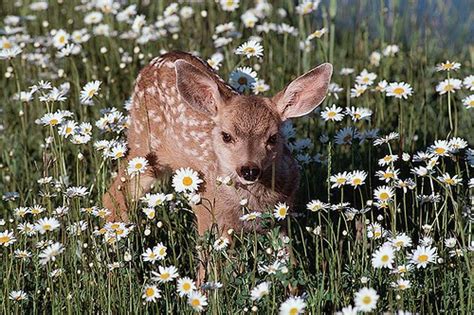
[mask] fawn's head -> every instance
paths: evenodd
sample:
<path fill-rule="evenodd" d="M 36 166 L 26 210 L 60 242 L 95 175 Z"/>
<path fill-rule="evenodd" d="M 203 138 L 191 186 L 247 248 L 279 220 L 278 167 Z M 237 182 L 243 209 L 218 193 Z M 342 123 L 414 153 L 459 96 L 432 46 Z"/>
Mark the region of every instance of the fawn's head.
<path fill-rule="evenodd" d="M 211 75 L 182 60 L 175 61 L 177 77 L 177 87 L 181 96 L 191 107 L 211 117 L 215 124 L 212 134 L 214 147 L 222 175 L 230 175 L 244 184 L 251 184 L 257 181 L 265 170 L 271 167 L 273 160 L 283 151 L 285 143 L 280 131 L 282 123 L 289 118 L 302 116 L 308 114 L 322 102 L 325 98 L 332 73 L 332 64 L 323 64 L 292 81 L 287 87 L 272 98 L 242 95 L 230 95 L 222 92 L 222 88 Z"/>

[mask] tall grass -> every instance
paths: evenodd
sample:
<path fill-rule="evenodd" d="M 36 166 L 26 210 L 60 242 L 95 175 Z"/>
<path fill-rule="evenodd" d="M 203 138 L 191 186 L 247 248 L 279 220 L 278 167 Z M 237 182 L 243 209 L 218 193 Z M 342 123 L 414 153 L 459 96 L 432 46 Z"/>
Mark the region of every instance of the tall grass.
<path fill-rule="evenodd" d="M 3 38 L 24 51 L 18 56 L 0 61 L 2 106 L 0 110 L 0 187 L 3 197 L 0 207 L 0 232 L 13 232 L 16 242 L 0 247 L 1 313 L 192 313 L 187 297 L 178 297 L 175 281 L 157 285 L 162 295 L 154 302 L 146 302 L 142 297 L 146 286 L 155 283 L 150 271 L 158 271 L 158 266 L 176 266 L 180 276 L 195 279 L 201 256 L 207 258 L 207 284 L 198 290 L 207 296 L 206 313 L 215 314 L 253 312 L 265 314 L 278 312 L 282 303 L 292 295 L 303 297 L 307 313 L 332 313 L 354 303 L 354 294 L 364 287 L 374 288 L 380 296 L 375 312 L 397 312 L 438 313 L 442 312 L 471 313 L 473 309 L 472 273 L 472 182 L 473 152 L 467 147 L 457 149 L 450 143 L 447 155 L 434 154 L 424 161 L 413 161 L 417 151 L 432 152 L 435 141 L 462 137 L 472 146 L 474 140 L 472 107 L 466 110 L 461 101 L 471 94 L 466 87 L 440 95 L 434 90 L 437 84 L 448 77 L 462 79 L 471 74 L 472 59 L 464 42 L 464 28 L 451 36 L 450 46 L 440 49 L 432 28 L 412 22 L 415 7 L 398 1 L 361 1 L 354 5 L 324 0 L 314 13 L 299 15 L 292 0 L 275 4 L 258 22 L 286 23 L 295 27 L 297 34 L 270 32 L 266 33 L 245 27 L 241 20 L 242 13 L 255 7 L 255 3 L 243 1 L 235 11 L 227 12 L 215 1 L 189 4 L 195 12 L 185 20 L 177 11 L 177 24 L 153 26 L 151 39 L 140 42 L 120 36 L 130 33 L 136 14 L 131 15 L 130 22 L 118 22 L 115 13 L 75 1 L 53 1 L 46 10 L 33 11 L 27 2 L 3 1 L 0 5 L 4 30 L 19 26 L 25 28 Z M 214 244 L 219 235 L 211 231 L 201 238 L 195 230 L 194 216 L 185 195 L 174 193 L 166 179 L 155 184 L 154 193 L 172 194 L 173 198 L 157 206 L 154 218 L 148 218 L 142 211 L 144 204 L 138 200 L 125 229 L 131 233 L 118 241 L 106 232 L 105 219 L 91 212 L 101 209 L 101 198 L 124 159 L 105 157 L 94 145 L 95 141 L 124 139 L 123 121 L 111 121 L 101 130 L 94 123 L 104 116 L 104 109 L 114 107 L 126 115 L 124 105 L 131 95 L 134 80 L 142 67 L 161 53 L 170 50 L 194 51 L 206 59 L 219 50 L 224 57 L 219 73 L 225 80 L 237 66 L 252 66 L 271 88 L 264 95 L 273 95 L 300 74 L 323 62 L 332 62 L 335 68 L 333 79 L 343 90 L 329 95 L 319 110 L 304 118 L 294 120 L 295 135 L 288 139 L 301 167 L 301 185 L 295 207 L 282 224 L 272 216 L 273 204 L 261 220 L 269 230 L 263 234 L 232 231 L 233 244 L 224 250 L 216 250 Z M 40 117 L 58 110 L 70 110 L 74 121 L 92 123 L 91 140 L 76 145 L 60 134 L 58 125 L 35 123 Z M 60 58 L 52 42 L 55 30 L 63 29 L 70 34 L 83 27 L 92 37 L 81 45 L 78 54 Z M 393 269 L 373 267 L 372 254 L 399 233 L 406 233 L 412 240 L 413 246 L 395 251 Z M 41 80 L 50 81 L 55 88 L 66 82 L 71 85 L 65 101 L 39 100 L 50 91 L 42 89 L 25 102 L 16 96 Z M 368 120 L 352 120 L 348 114 L 340 122 L 324 121 L 320 113 L 333 104 L 342 107 L 363 107 L 374 111 Z M 439 257 L 425 268 L 412 267 L 407 273 L 394 272 L 397 266 L 410 264 L 410 253 L 421 244 L 435 248 Z M 413 95 L 400 100 L 372 90 L 380 80 L 409 83 L 413 88 Z M 265 51 L 261 60 L 234 55 L 234 50 L 251 36 L 260 36 Z M 368 175 L 364 185 L 355 188 L 347 184 L 333 189 L 331 175 L 363 169 Z M 137 12 L 146 16 L 145 26 L 154 25 L 170 2 L 137 2 Z M 350 97 L 355 78 L 364 68 L 378 75 L 375 84 L 359 97 Z M 61 227 L 49 232 L 25 234 L 20 231 L 21 224 L 35 224 L 43 217 L 56 217 Z M 220 48 L 215 48 L 213 38 L 216 25 L 235 22 L 236 31 L 226 35 L 232 42 Z M 103 12 L 103 24 L 110 26 L 110 36 L 97 35 L 97 26 L 84 24 L 84 17 L 91 11 Z M 101 81 L 100 90 L 93 99 L 93 106 L 82 105 L 79 100 L 83 85 L 94 80 Z M 142 253 L 160 242 L 167 247 L 165 259 L 152 264 L 143 260 Z M 63 244 L 65 250 L 52 261 L 42 264 L 39 255 L 50 241 Z M 383 182 L 374 174 L 389 167 L 395 169 L 408 186 L 404 188 L 394 179 Z M 351 127 L 366 137 L 358 138 L 339 144 L 335 137 L 343 127 Z M 369 62 L 372 51 L 382 52 L 390 44 L 399 45 L 400 51 L 391 56 L 382 55 L 379 65 Z M 269 294 L 257 301 L 250 300 L 251 290 L 264 281 L 271 283 Z M 378 139 L 396 130 L 401 135 L 378 146 L 366 132 L 378 128 Z M 377 203 L 373 191 L 383 185 L 395 191 L 386 203 Z M 459 71 L 436 72 L 435 65 L 447 59 L 460 62 Z M 431 1 L 432 5 L 447 22 L 453 9 L 443 1 Z M 324 27 L 328 32 L 301 49 L 301 44 L 311 33 Z M 312 199 L 327 203 L 323 210 L 311 211 L 305 207 Z M 391 285 L 401 278 L 411 281 L 411 287 L 404 290 Z M 387 155 L 397 156 L 398 160 L 381 167 L 377 161 Z M 452 185 L 440 178 L 445 173 L 458 176 L 460 182 Z M 87 193 L 82 196 L 66 191 L 72 187 L 86 187 Z M 25 291 L 27 299 L 10 298 L 12 291 Z M 355 68 L 354 75 L 340 75 L 341 68 Z M 424 176 L 412 171 L 420 165 L 429 170 Z M 288 239 L 280 237 L 280 224 L 286 225 Z M 16 25 L 8 25 L 12 15 L 21 17 Z M 31 257 L 21 258 L 18 250 L 27 250 Z M 286 9 L 286 17 L 279 15 L 277 8 Z M 136 32 L 137 38 L 146 32 L 143 27 Z M 37 215 L 33 213 L 38 206 L 45 210 Z M 277 262 L 272 273 L 265 268 Z M 294 259 L 287 260 L 289 247 Z M 446 239 L 455 238 L 453 247 Z M 309 144 L 303 145 L 302 139 L 310 139 Z M 22 217 L 22 206 L 28 213 Z"/>

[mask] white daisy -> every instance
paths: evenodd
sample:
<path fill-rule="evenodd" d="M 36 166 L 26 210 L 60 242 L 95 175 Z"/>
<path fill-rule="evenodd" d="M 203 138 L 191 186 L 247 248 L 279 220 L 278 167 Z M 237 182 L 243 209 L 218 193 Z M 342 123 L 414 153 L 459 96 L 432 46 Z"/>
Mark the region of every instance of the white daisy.
<path fill-rule="evenodd" d="M 269 85 L 265 83 L 265 81 L 260 79 L 255 82 L 252 87 L 252 90 L 256 96 L 267 91 L 271 88 L 270 87 Z"/>
<path fill-rule="evenodd" d="M 463 84 L 464 86 L 471 91 L 474 91 L 474 75 L 470 75 L 465 78 L 464 77 Z"/>
<path fill-rule="evenodd" d="M 355 79 L 357 84 L 368 86 L 372 85 L 377 76 L 375 73 L 370 73 L 366 70 L 368 69 L 363 69 L 363 70 Z"/>
<path fill-rule="evenodd" d="M 441 95 L 442 95 L 449 92 L 450 93 L 455 93 L 455 90 L 457 90 L 461 88 L 462 81 L 458 79 L 446 79 L 438 84 L 436 87 L 436 91 Z"/>
<path fill-rule="evenodd" d="M 407 83 L 403 82 L 394 82 L 389 84 L 389 85 L 385 90 L 387 96 L 393 96 L 393 97 L 401 99 L 402 98 L 407 99 L 409 95 L 410 96 L 412 95 L 413 91 L 412 87 Z"/>
<path fill-rule="evenodd" d="M 57 48 L 59 49 L 63 47 L 67 44 L 68 44 L 70 36 L 67 32 L 61 29 L 59 30 L 57 30 L 53 38 L 53 45 Z"/>
<path fill-rule="evenodd" d="M 80 93 L 80 100 L 82 104 L 90 104 L 93 97 L 98 94 L 98 93 L 100 89 L 101 81 L 96 80 L 94 81 L 88 82 L 82 89 Z"/>
<path fill-rule="evenodd" d="M 55 261 L 57 256 L 63 252 L 64 252 L 65 248 L 64 247 L 61 243 L 56 242 L 44 249 L 38 256 L 40 258 L 40 262 L 43 266 L 44 265 L 51 261 Z"/>
<path fill-rule="evenodd" d="M 355 84 L 354 88 L 351 88 L 351 92 L 350 96 L 353 98 L 356 98 L 364 94 L 368 87 L 366 86 L 368 85 Z"/>
<path fill-rule="evenodd" d="M 251 290 L 250 295 L 251 293 L 251 299 L 252 301 L 256 301 L 260 300 L 263 296 L 265 296 L 269 294 L 270 284 L 270 282 L 266 282 L 266 281 L 259 284 Z"/>
<path fill-rule="evenodd" d="M 263 47 L 260 42 L 259 42 L 255 40 L 251 40 L 244 43 L 236 49 L 235 54 L 240 55 L 245 55 L 248 59 L 252 57 L 256 57 L 259 58 L 263 56 Z"/>
<path fill-rule="evenodd" d="M 239 6 L 239 4 L 240 0 L 220 0 L 220 3 L 222 10 L 230 12 L 235 11 Z"/>
<path fill-rule="evenodd" d="M 325 210 L 328 209 L 329 205 L 329 204 L 322 202 L 319 200 L 313 200 L 307 204 L 306 207 L 309 210 L 313 212 L 317 212 L 321 210 Z"/>
<path fill-rule="evenodd" d="M 196 290 L 196 286 L 193 280 L 188 277 L 184 277 L 177 280 L 177 291 L 180 297 L 187 296 Z"/>
<path fill-rule="evenodd" d="M 410 262 L 418 268 L 426 268 L 429 263 L 436 263 L 436 260 L 438 256 L 437 254 L 437 250 L 436 248 L 432 248 L 429 246 L 418 245 L 416 249 L 412 251 L 411 255 L 409 256 L 410 258 Z"/>
<path fill-rule="evenodd" d="M 449 186 L 455 186 L 461 183 L 462 179 L 457 177 L 459 176 L 457 175 L 453 176 L 449 175 L 451 174 L 445 173 L 440 176 L 439 175 L 438 180 L 445 184 Z"/>
<path fill-rule="evenodd" d="M 186 192 L 190 193 L 195 192 L 199 189 L 199 185 L 203 182 L 199 177 L 198 173 L 190 168 L 182 168 L 177 170 L 174 175 L 172 181 L 172 185 L 176 192 Z"/>
<path fill-rule="evenodd" d="M 148 285 L 144 287 L 142 298 L 147 302 L 156 302 L 157 299 L 161 297 L 161 291 L 154 285 Z"/>
<path fill-rule="evenodd" d="M 391 245 L 393 246 L 395 250 L 399 250 L 402 248 L 409 247 L 412 245 L 412 241 L 410 237 L 405 233 L 401 233 L 399 234 L 398 234 L 390 240 Z"/>
<path fill-rule="evenodd" d="M 288 209 L 289 209 L 286 203 L 281 203 L 280 201 L 274 208 L 274 217 L 279 221 L 285 219 L 288 213 Z"/>
<path fill-rule="evenodd" d="M 132 177 L 139 174 L 143 174 L 147 168 L 148 164 L 148 162 L 146 158 L 142 157 L 135 157 L 128 162 L 127 173 Z"/>
<path fill-rule="evenodd" d="M 158 266 L 159 272 L 152 271 L 152 276 L 153 274 L 152 280 L 157 281 L 160 283 L 164 283 L 169 282 L 178 277 L 179 275 L 177 271 L 177 267 L 173 266 L 168 267 Z"/>
<path fill-rule="evenodd" d="M 18 302 L 23 301 L 28 299 L 27 295 L 24 291 L 20 290 L 16 291 L 11 291 L 9 294 L 9 299 Z"/>
<path fill-rule="evenodd" d="M 229 244 L 230 243 L 228 238 L 222 236 L 215 240 L 215 241 L 213 245 L 214 250 L 218 251 L 222 251 L 222 250 L 226 249 Z"/>
<path fill-rule="evenodd" d="M 39 232 L 40 234 L 44 234 L 47 232 L 53 231 L 58 228 L 60 227 L 60 225 L 59 221 L 55 218 L 43 218 L 38 220 L 35 224 L 35 230 Z"/>
<path fill-rule="evenodd" d="M 3 232 L 0 232 L 0 246 L 2 246 L 6 247 L 12 244 L 16 241 L 16 237 L 15 239 L 13 232 L 10 232 L 7 230 Z"/>
<path fill-rule="evenodd" d="M 370 120 L 371 114 L 372 116 L 372 112 L 370 109 L 366 108 L 356 107 L 358 108 L 352 107 L 348 108 L 346 108 L 345 113 L 350 116 L 353 121 L 368 120 Z"/>
<path fill-rule="evenodd" d="M 367 173 L 364 171 L 359 171 L 357 170 L 350 173 L 349 174 L 348 182 L 349 182 L 351 186 L 356 187 L 363 185 L 367 176 Z"/>
<path fill-rule="evenodd" d="M 320 0 L 303 0 L 295 8 L 297 13 L 301 15 L 305 15 L 317 10 L 318 6 L 319 6 Z"/>
<path fill-rule="evenodd" d="M 457 62 L 451 62 L 448 60 L 445 62 L 443 62 L 437 65 L 436 68 L 437 71 L 444 71 L 459 70 L 461 66 L 461 64 Z"/>
<path fill-rule="evenodd" d="M 345 185 L 346 185 L 350 177 L 350 174 L 346 172 L 342 172 L 344 173 L 339 173 L 330 177 L 330 180 L 332 184 L 331 188 L 340 188 Z"/>
<path fill-rule="evenodd" d="M 382 246 L 372 254 L 372 266 L 375 268 L 387 268 L 392 269 L 392 265 L 394 262 L 394 251 L 392 247 L 388 246 Z"/>
<path fill-rule="evenodd" d="M 430 146 L 429 150 L 434 154 L 437 156 L 449 156 L 452 150 L 451 146 L 450 146 L 448 141 L 444 140 L 436 140 L 434 143 L 434 145 Z"/>
<path fill-rule="evenodd" d="M 396 281 L 397 282 L 392 282 L 391 285 L 392 287 L 402 291 L 407 289 L 411 288 L 411 282 L 402 278 L 401 278 Z"/>
<path fill-rule="evenodd" d="M 292 315 L 303 314 L 306 307 L 306 304 L 303 298 L 299 297 L 290 297 L 284 302 L 280 305 L 279 312 L 280 315 Z"/>
<path fill-rule="evenodd" d="M 379 166 L 383 166 L 390 165 L 392 163 L 396 162 L 398 160 L 398 156 L 396 155 L 386 155 L 381 159 L 379 159 L 378 164 Z"/>
<path fill-rule="evenodd" d="M 393 197 L 395 193 L 394 189 L 392 187 L 386 186 L 382 186 L 375 189 L 374 194 L 375 199 L 379 201 L 380 202 L 385 203 L 391 200 Z"/>
<path fill-rule="evenodd" d="M 363 287 L 365 288 L 360 289 L 356 294 L 355 292 L 354 301 L 355 305 L 359 311 L 365 312 L 369 312 L 375 310 L 379 296 L 375 290 L 371 288 Z"/>
<path fill-rule="evenodd" d="M 322 118 L 326 121 L 330 120 L 331 121 L 340 121 L 343 119 L 344 115 L 342 112 L 343 109 L 334 104 L 330 107 L 326 107 L 321 113 Z"/>
<path fill-rule="evenodd" d="M 467 97 L 462 100 L 463 104 L 466 108 L 467 109 L 474 109 L 474 94 L 472 95 L 471 95 Z"/>
<path fill-rule="evenodd" d="M 261 217 L 262 214 L 259 212 L 252 212 L 241 216 L 240 219 L 242 221 L 252 221 L 256 220 L 256 219 Z"/>
<path fill-rule="evenodd" d="M 201 312 L 208 303 L 207 301 L 207 297 L 201 293 L 197 291 L 192 291 L 188 296 L 188 304 L 196 311 Z"/>

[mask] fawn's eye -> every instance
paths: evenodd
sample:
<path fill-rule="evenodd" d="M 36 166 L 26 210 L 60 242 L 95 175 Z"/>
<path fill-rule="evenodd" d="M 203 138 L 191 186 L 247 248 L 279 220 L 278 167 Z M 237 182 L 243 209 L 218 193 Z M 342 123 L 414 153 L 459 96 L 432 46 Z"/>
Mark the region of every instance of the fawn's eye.
<path fill-rule="evenodd" d="M 275 145 L 277 143 L 277 139 L 278 135 L 276 134 L 274 134 L 270 136 L 267 141 L 267 144 L 271 145 Z"/>
<path fill-rule="evenodd" d="M 222 138 L 225 143 L 229 143 L 233 140 L 232 139 L 231 135 L 225 132 L 222 132 Z"/>

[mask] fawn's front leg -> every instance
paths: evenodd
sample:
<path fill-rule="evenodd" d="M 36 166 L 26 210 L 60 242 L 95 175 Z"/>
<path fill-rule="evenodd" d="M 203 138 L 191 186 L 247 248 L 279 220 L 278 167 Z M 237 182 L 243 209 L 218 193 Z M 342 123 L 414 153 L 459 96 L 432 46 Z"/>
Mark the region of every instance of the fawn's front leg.
<path fill-rule="evenodd" d="M 130 177 L 126 172 L 126 167 L 121 167 L 117 176 L 112 184 L 104 195 L 103 198 L 103 206 L 112 212 L 108 217 L 107 220 L 112 222 L 115 221 L 122 221 L 126 222 L 129 220 L 128 211 L 133 202 L 137 202 L 143 195 L 150 191 L 156 177 L 153 170 L 147 171 L 144 173 L 134 177 Z"/>

